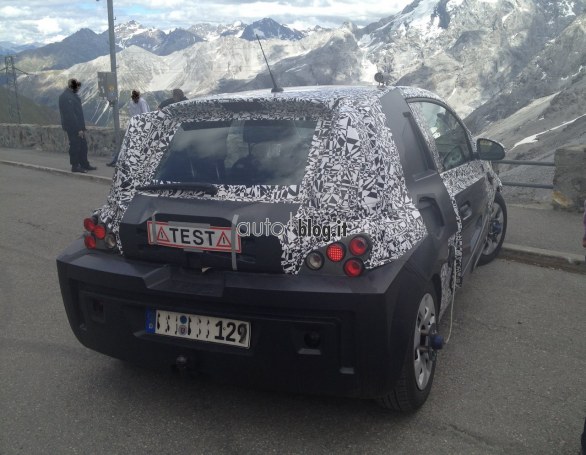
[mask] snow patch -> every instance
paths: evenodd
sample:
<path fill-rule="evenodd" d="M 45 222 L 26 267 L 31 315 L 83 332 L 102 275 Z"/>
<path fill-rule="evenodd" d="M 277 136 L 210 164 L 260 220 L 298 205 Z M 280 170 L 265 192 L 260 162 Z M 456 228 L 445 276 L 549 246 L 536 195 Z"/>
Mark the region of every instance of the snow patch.
<path fill-rule="evenodd" d="M 573 11 L 575 4 L 575 2 L 566 0 L 562 1 L 561 1 L 559 6 L 561 11 L 561 15 L 565 17 L 571 16 L 575 15 Z"/>
<path fill-rule="evenodd" d="M 509 17 L 513 14 L 514 11 L 511 11 L 511 12 L 502 17 L 502 23 L 505 24 L 505 23 Z"/>
<path fill-rule="evenodd" d="M 463 0 L 449 0 L 447 6 L 447 10 L 448 12 L 452 12 L 455 8 L 459 7 L 465 1 Z"/>
<path fill-rule="evenodd" d="M 510 149 L 511 151 L 520 145 L 533 143 L 538 142 L 538 137 L 545 134 L 563 127 L 573 123 L 579 119 L 586 116 L 586 113 L 572 120 L 563 123 L 555 127 L 551 128 L 547 130 L 525 138 L 518 142 Z"/>
<path fill-rule="evenodd" d="M 578 70 L 575 74 L 574 74 L 569 77 L 573 78 L 579 75 L 584 67 L 581 64 Z"/>

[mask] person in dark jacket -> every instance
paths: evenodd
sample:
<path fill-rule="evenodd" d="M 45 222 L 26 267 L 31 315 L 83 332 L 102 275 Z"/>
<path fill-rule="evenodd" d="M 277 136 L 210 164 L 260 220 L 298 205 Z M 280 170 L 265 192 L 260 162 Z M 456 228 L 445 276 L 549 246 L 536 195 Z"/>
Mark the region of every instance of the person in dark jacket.
<path fill-rule="evenodd" d="M 159 104 L 158 109 L 161 109 L 171 104 L 173 104 L 178 102 L 187 100 L 187 99 L 184 94 L 184 92 L 180 89 L 177 88 L 172 90 L 172 98 L 169 98 L 163 101 Z"/>
<path fill-rule="evenodd" d="M 97 168 L 89 164 L 87 157 L 87 152 L 86 129 L 81 101 L 78 93 L 81 83 L 76 79 L 70 79 L 66 88 L 59 98 L 59 106 L 62 128 L 66 131 L 69 141 L 69 150 L 71 169 L 72 172 L 85 173 L 90 170 L 96 170 Z"/>

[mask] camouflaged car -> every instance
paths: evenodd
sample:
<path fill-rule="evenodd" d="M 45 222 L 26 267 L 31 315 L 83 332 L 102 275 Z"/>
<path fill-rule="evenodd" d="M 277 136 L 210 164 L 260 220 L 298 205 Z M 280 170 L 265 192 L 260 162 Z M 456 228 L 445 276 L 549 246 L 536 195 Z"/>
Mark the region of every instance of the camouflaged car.
<path fill-rule="evenodd" d="M 488 161 L 504 157 L 502 145 L 487 139 L 474 140 L 460 119 L 437 95 L 420 89 L 380 86 L 291 88 L 281 93 L 262 91 L 209 96 L 174 104 L 161 110 L 133 117 L 128 127 L 107 202 L 84 221 L 85 234 L 62 253 L 57 261 L 61 289 L 71 328 L 83 345 L 110 356 L 144 365 L 181 368 L 204 374 L 216 380 L 285 390 L 377 399 L 383 406 L 409 412 L 421 406 L 429 394 L 442 338 L 437 332 L 437 324 L 470 271 L 498 255 L 506 230 L 506 207 L 500 192 L 500 182 Z"/>

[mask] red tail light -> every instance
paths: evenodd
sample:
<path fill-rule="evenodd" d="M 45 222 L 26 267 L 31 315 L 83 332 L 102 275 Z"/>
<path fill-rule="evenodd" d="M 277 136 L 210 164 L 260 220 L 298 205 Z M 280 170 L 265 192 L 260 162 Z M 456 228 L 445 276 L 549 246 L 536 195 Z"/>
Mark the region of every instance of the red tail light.
<path fill-rule="evenodd" d="M 84 237 L 84 243 L 87 249 L 95 249 L 96 247 L 96 239 L 92 236 L 94 235 L 89 234 Z"/>
<path fill-rule="evenodd" d="M 364 269 L 364 265 L 361 260 L 354 258 L 350 258 L 344 265 L 344 272 L 350 277 L 355 277 L 359 276 L 363 273 Z"/>
<path fill-rule="evenodd" d="M 345 255 L 345 248 L 343 244 L 339 243 L 333 243 L 328 246 L 326 252 L 327 256 L 330 260 L 334 262 L 338 262 L 342 261 Z"/>
<path fill-rule="evenodd" d="M 364 237 L 360 236 L 356 236 L 350 241 L 349 246 L 350 251 L 353 255 L 357 256 L 361 256 L 365 254 L 369 246 L 368 241 Z"/>
<path fill-rule="evenodd" d="M 104 226 L 102 225 L 98 225 L 94 227 L 93 233 L 96 238 L 101 240 L 105 238 L 106 234 L 106 230 Z"/>
<path fill-rule="evenodd" d="M 83 225 L 85 230 L 89 232 L 93 232 L 96 226 L 96 225 L 93 219 L 91 218 L 85 218 L 83 221 Z"/>

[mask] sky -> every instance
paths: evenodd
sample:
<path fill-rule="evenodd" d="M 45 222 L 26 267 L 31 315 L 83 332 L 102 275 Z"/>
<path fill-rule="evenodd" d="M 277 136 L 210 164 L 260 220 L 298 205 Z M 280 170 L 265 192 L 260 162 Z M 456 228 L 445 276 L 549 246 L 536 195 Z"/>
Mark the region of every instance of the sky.
<path fill-rule="evenodd" d="M 196 23 L 229 24 L 239 20 L 247 24 L 265 17 L 270 17 L 279 22 L 300 29 L 316 25 L 328 27 L 338 27 L 349 20 L 359 26 L 371 23 L 402 10 L 411 0 L 301 0 L 154 0 L 112 0 L 116 24 L 135 20 L 147 27 L 154 27 L 167 31 L 177 28 L 188 28 Z M 107 0 L 0 0 L 0 43 L 7 42 L 16 44 L 41 43 L 46 44 L 59 41 L 82 28 L 89 28 L 99 34 L 108 28 Z"/>

